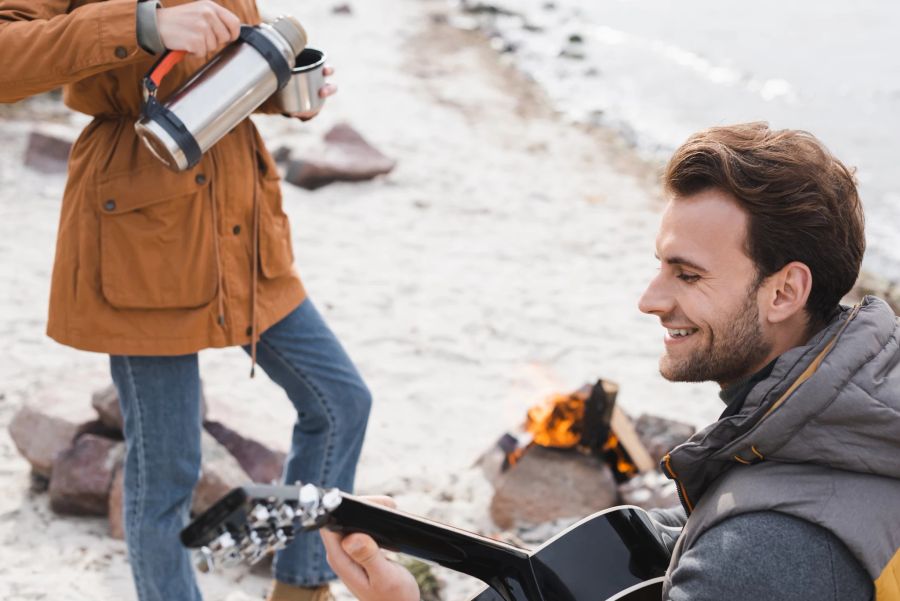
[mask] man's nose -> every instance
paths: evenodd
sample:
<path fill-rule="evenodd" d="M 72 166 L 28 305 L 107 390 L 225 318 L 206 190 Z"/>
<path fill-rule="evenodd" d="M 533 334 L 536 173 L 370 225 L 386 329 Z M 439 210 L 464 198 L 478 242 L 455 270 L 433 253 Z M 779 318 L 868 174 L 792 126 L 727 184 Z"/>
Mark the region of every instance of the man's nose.
<path fill-rule="evenodd" d="M 663 274 L 660 273 L 650 281 L 646 289 L 639 299 L 638 306 L 641 312 L 654 315 L 661 315 L 669 313 L 674 309 L 674 298 L 668 287 L 663 280 Z"/>

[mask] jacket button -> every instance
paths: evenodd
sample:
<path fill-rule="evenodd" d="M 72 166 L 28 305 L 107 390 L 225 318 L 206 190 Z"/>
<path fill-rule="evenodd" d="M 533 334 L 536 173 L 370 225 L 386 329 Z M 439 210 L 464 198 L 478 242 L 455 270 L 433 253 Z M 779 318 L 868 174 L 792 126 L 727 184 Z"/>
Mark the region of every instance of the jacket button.
<path fill-rule="evenodd" d="M 119 46 L 115 48 L 114 52 L 116 57 L 120 59 L 124 59 L 128 56 L 128 52 L 125 47 Z"/>
<path fill-rule="evenodd" d="M 105 202 L 103 206 L 106 211 L 114 211 L 116 207 L 116 204 L 114 200 L 110 199 Z"/>
<path fill-rule="evenodd" d="M 248 326 L 246 330 L 246 335 L 248 336 L 252 335 L 252 327 Z"/>
<path fill-rule="evenodd" d="M 233 234 L 235 235 L 239 235 L 241 231 L 241 229 L 240 225 L 235 225 L 233 228 Z"/>
<path fill-rule="evenodd" d="M 195 180 L 197 184 L 201 185 L 205 184 L 207 180 L 205 174 L 200 173 L 196 175 Z"/>

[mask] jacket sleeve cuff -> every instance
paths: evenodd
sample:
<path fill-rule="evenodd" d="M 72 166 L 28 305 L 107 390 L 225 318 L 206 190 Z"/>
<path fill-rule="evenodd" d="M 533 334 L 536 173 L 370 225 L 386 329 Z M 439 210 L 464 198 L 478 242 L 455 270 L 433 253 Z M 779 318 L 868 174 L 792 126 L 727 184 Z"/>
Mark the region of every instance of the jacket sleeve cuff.
<path fill-rule="evenodd" d="M 163 53 L 166 49 L 160 36 L 158 26 L 157 9 L 161 7 L 159 0 L 138 0 L 136 21 L 137 35 L 137 41 L 139 46 L 148 53 L 156 55 Z"/>

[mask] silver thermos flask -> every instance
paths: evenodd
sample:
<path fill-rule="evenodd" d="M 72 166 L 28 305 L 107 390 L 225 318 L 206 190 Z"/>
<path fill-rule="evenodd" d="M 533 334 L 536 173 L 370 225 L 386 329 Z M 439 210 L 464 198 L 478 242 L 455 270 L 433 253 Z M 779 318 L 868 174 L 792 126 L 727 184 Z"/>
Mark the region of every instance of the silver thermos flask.
<path fill-rule="evenodd" d="M 206 151 L 277 91 L 287 84 L 297 57 L 306 45 L 306 33 L 294 18 L 285 16 L 258 26 L 242 26 L 239 40 L 223 49 L 162 104 L 155 96 L 162 78 L 185 56 L 183 51 L 168 52 L 157 62 L 144 79 L 144 103 L 141 119 L 134 125 L 137 134 L 154 155 L 173 171 L 183 171 L 196 165 Z"/>

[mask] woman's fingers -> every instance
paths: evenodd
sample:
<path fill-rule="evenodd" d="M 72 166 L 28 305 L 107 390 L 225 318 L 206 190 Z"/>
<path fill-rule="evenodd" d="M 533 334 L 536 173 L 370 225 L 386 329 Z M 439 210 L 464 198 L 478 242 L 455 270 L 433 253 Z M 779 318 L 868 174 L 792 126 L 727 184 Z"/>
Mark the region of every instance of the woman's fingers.
<path fill-rule="evenodd" d="M 165 47 L 170 50 L 183 50 L 198 56 L 207 56 L 238 37 L 240 30 L 240 19 L 230 11 L 209 0 L 199 0 L 168 8 L 157 8 L 158 31 Z"/>
<path fill-rule="evenodd" d="M 320 98 L 324 99 L 337 93 L 338 87 L 334 84 L 325 84 L 321 89 L 320 87 L 318 94 Z"/>

